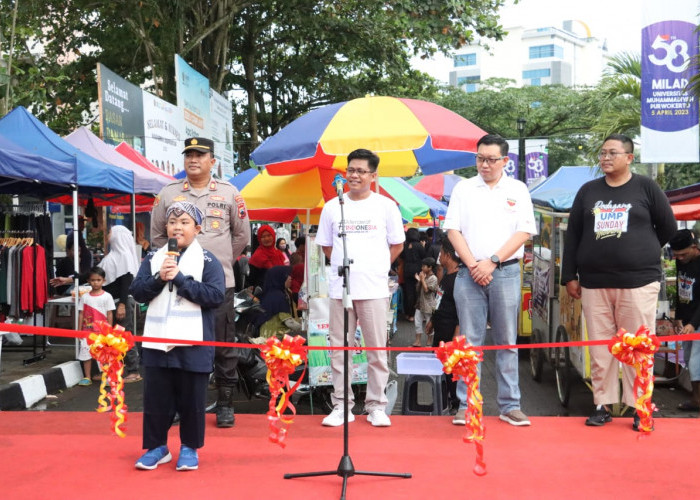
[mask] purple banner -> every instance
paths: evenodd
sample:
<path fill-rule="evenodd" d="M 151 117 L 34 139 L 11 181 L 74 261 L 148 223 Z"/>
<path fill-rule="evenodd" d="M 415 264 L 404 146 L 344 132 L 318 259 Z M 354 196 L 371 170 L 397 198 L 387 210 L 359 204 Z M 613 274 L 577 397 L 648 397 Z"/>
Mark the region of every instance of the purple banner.
<path fill-rule="evenodd" d="M 525 158 L 526 166 L 526 183 L 528 187 L 541 177 L 547 177 L 548 173 L 548 154 L 540 152 L 527 153 Z"/>
<path fill-rule="evenodd" d="M 641 70 L 641 162 L 646 163 L 675 163 L 698 162 L 700 158 L 699 149 L 698 100 L 686 91 L 689 81 L 696 72 L 694 61 L 698 54 L 698 35 L 695 30 L 697 24 L 698 0 L 675 0 L 672 7 L 667 3 L 654 0 L 644 0 L 640 9 L 643 16 Z"/>
<path fill-rule="evenodd" d="M 681 21 L 664 21 L 645 27 L 642 31 L 643 56 L 641 61 L 643 78 L 642 83 L 642 123 L 648 128 L 659 131 L 672 132 L 686 129 L 698 123 L 698 106 L 694 97 L 685 92 L 689 79 L 689 63 L 697 54 L 697 37 L 694 24 Z"/>
<path fill-rule="evenodd" d="M 508 161 L 504 168 L 504 172 L 510 177 L 518 179 L 518 171 L 519 159 L 517 153 L 509 152 L 508 155 Z"/>

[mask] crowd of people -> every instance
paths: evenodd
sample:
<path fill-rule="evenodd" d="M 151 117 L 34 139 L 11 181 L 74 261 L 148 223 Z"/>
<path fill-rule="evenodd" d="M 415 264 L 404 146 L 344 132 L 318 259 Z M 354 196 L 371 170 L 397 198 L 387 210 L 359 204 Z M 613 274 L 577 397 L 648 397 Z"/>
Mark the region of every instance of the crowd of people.
<path fill-rule="evenodd" d="M 461 334 L 474 346 L 484 345 L 488 334 L 496 346 L 515 345 L 521 297 L 521 265 L 525 243 L 537 234 L 532 203 L 526 184 L 504 175 L 509 146 L 501 136 L 486 135 L 477 142 L 476 175 L 455 185 L 442 229 L 405 229 L 396 204 L 373 191 L 380 157 L 366 149 L 354 150 L 347 158 L 347 191 L 325 203 L 315 237 L 333 271 L 328 276 L 330 345 L 341 346 L 346 335 L 351 343 L 359 323 L 367 348 L 386 347 L 388 340 L 386 319 L 390 301 L 388 275 L 395 274 L 400 284 L 402 314 L 415 328 L 415 347 L 439 345 Z M 121 225 L 111 228 L 108 253 L 97 268 L 88 259 L 80 237 L 80 271 L 73 270 L 72 245 L 66 245 L 67 258 L 59 263 L 52 287 L 68 287 L 76 275 L 92 287 L 80 302 L 80 328 L 91 329 L 97 317 L 131 329 L 133 300 L 148 304 L 144 333 L 151 337 L 236 342 L 233 301 L 235 291 L 254 289 L 262 310 L 252 322 L 258 339 L 301 331 L 296 303 L 304 276 L 306 240 L 263 223 L 252 235 L 244 200 L 235 187 L 212 176 L 214 143 L 206 138 L 188 138 L 183 152 L 186 177 L 167 185 L 155 199 L 149 239 L 137 225 L 137 247 L 130 231 Z M 679 268 L 677 329 L 691 333 L 700 326 L 699 251 L 695 234 L 679 231 L 666 197 L 653 181 L 632 173 L 633 142 L 617 133 L 604 140 L 599 157 L 604 176 L 581 187 L 573 203 L 564 248 L 561 283 L 573 298 L 581 299 L 591 339 L 610 339 L 621 326 L 632 332 L 642 323 L 654 328 L 661 272 L 660 251 L 669 242 Z M 144 452 L 135 467 L 150 470 L 173 459 L 167 447 L 167 431 L 179 414 L 181 445 L 177 470 L 193 470 L 199 465 L 197 450 L 204 444 L 206 391 L 210 371 L 217 389 L 216 426 L 225 428 L 234 426 L 233 392 L 237 381 L 237 357 L 233 348 L 143 343 L 140 360 L 135 348 L 124 364 L 127 383 L 144 379 Z M 605 346 L 592 347 L 591 354 L 594 410 L 585 425 L 601 426 L 612 420 L 610 405 L 619 400 L 618 365 Z M 516 427 L 532 425 L 521 409 L 517 349 L 502 348 L 496 352 L 497 401 L 501 420 Z M 364 408 L 373 427 L 390 427 L 386 391 L 389 373 L 386 350 L 369 350 Z M 333 409 L 321 422 L 332 427 L 355 421 L 353 392 L 345 393 L 343 350 L 331 351 Z M 685 346 L 694 392 L 684 409 L 700 409 L 700 350 L 696 341 Z M 449 382 L 450 399 L 455 406 L 452 424 L 465 425 L 466 385 Z M 623 368 L 623 402 L 634 408 L 636 398 L 633 369 Z M 600 207 L 619 212 L 625 223 L 612 232 L 600 225 Z M 91 374 L 83 351 L 86 373 L 81 385 L 91 384 Z M 169 238 L 177 241 L 177 252 L 167 252 Z"/>

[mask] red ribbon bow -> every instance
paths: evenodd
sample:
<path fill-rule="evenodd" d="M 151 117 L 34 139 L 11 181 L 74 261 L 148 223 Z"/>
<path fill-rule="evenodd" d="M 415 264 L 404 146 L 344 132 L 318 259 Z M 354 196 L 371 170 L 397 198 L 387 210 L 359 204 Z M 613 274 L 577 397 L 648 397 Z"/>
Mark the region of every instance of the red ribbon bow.
<path fill-rule="evenodd" d="M 305 339 L 298 335 L 294 337 L 285 334 L 282 341 L 273 336 L 260 348 L 268 367 L 267 380 L 271 395 L 267 414 L 270 428 L 269 440 L 284 448 L 286 445 L 285 440 L 288 428 L 293 421 L 296 410 L 290 399 L 300 384 L 303 378 L 303 373 L 292 388 L 289 384 L 289 377 L 302 362 L 306 362 L 307 355 L 306 350 L 303 346 Z M 283 415 L 288 408 L 292 414 Z"/>

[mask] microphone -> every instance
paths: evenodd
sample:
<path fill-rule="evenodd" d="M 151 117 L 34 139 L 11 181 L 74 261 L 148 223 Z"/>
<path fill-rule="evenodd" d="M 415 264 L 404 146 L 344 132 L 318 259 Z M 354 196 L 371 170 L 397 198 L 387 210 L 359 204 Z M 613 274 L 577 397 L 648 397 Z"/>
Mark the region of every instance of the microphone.
<path fill-rule="evenodd" d="M 338 195 L 338 196 L 342 196 L 344 183 L 345 184 L 348 180 L 340 174 L 336 174 L 336 175 L 333 181 L 333 184 L 335 188 Z"/>
<path fill-rule="evenodd" d="M 168 248 L 166 254 L 176 260 L 180 253 L 178 250 L 177 242 L 177 238 L 168 238 Z M 173 282 L 171 279 L 169 282 L 169 291 L 172 292 L 173 290 Z"/>

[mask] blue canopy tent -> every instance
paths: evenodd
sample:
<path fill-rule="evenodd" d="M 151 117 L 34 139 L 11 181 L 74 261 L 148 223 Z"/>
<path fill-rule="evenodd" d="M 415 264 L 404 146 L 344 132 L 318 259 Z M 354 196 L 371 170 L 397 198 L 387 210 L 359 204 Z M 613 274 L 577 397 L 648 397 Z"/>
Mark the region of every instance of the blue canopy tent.
<path fill-rule="evenodd" d="M 25 165 L 18 165 L 18 170 L 4 172 L 16 179 L 25 179 L 25 185 L 18 182 L 7 185 L 3 191 L 16 194 L 29 193 L 36 197 L 45 198 L 56 195 L 72 193 L 73 214 L 78 214 L 78 193 L 96 196 L 109 193 L 131 194 L 133 206 L 134 186 L 134 176 L 131 172 L 100 161 L 82 152 L 61 138 L 20 105 L 0 120 L 0 136 L 26 150 L 31 154 L 51 160 L 41 166 L 44 171 L 36 177 L 29 176 L 37 170 L 25 170 Z M 70 164 L 70 172 L 64 168 L 56 170 L 51 168 L 61 164 Z M 74 231 L 74 248 L 78 248 L 78 233 Z M 75 270 L 79 267 L 78 252 L 75 252 Z M 43 183 L 38 179 L 48 179 Z M 79 297 L 76 293 L 76 305 Z M 77 314 L 75 325 L 77 330 Z M 78 285 L 76 277 L 76 290 Z"/>
<path fill-rule="evenodd" d="M 32 153 L 11 141 L 0 134 L 0 192 L 6 193 L 19 194 L 27 193 L 36 195 L 38 191 L 45 191 L 47 195 L 51 192 L 64 192 L 70 189 L 69 185 L 77 183 L 77 175 L 73 163 L 49 159 Z"/>
<path fill-rule="evenodd" d="M 538 184 L 530 190 L 531 199 L 534 205 L 538 205 L 544 207 L 548 207 L 556 211 L 567 212 L 571 208 L 574 199 L 580 187 L 584 184 L 601 176 L 601 172 L 597 167 L 581 166 L 562 166 L 553 174 L 544 181 Z"/>
<path fill-rule="evenodd" d="M 133 172 L 122 169 L 100 161 L 81 151 L 64 140 L 37 119 L 22 106 L 16 108 L 0 120 L 0 134 L 33 154 L 54 160 L 69 163 L 74 166 L 75 175 L 70 181 L 56 173 L 48 170 L 47 174 L 59 184 L 70 184 L 75 185 L 80 193 L 95 195 L 112 192 L 134 194 Z"/>

